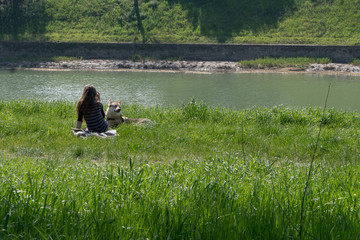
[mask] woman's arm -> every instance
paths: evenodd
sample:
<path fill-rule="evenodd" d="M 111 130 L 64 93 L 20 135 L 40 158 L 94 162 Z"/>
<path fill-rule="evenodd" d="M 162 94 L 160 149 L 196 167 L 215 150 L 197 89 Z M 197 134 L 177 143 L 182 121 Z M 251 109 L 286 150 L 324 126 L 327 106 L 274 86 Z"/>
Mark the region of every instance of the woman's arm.
<path fill-rule="evenodd" d="M 77 121 L 76 126 L 76 128 L 81 129 L 82 123 L 82 121 Z"/>
<path fill-rule="evenodd" d="M 79 112 L 78 114 L 78 118 L 76 124 L 76 128 L 81 129 L 82 124 L 83 116 L 82 112 Z"/>
<path fill-rule="evenodd" d="M 105 118 L 105 113 L 103 107 L 103 106 L 100 102 L 101 108 L 101 113 L 103 118 Z"/>

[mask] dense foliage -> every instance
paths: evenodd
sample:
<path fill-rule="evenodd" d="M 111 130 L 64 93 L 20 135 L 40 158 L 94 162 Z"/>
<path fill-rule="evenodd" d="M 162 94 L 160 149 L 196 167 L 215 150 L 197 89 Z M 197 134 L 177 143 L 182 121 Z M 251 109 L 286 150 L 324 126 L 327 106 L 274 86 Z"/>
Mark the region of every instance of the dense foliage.
<path fill-rule="evenodd" d="M 0 40 L 31 40 L 64 41 L 139 42 L 174 42 L 178 43 L 191 42 L 261 43 L 294 43 L 329 44 L 359 44 L 360 34 L 360 0 L 261 0 L 245 1 L 229 0 L 215 1 L 193 0 L 20 0 L 1 0 L 0 5 Z"/>

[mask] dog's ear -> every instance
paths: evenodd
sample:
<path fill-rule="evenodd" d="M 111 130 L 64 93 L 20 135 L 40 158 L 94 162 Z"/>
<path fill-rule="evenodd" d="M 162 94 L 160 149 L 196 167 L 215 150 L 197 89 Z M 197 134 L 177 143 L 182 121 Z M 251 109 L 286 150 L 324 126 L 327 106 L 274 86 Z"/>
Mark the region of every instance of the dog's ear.
<path fill-rule="evenodd" d="M 122 101 L 121 100 L 117 102 L 119 103 L 120 105 Z"/>
<path fill-rule="evenodd" d="M 108 104 L 110 104 L 108 105 L 112 104 L 112 100 L 110 99 Z"/>

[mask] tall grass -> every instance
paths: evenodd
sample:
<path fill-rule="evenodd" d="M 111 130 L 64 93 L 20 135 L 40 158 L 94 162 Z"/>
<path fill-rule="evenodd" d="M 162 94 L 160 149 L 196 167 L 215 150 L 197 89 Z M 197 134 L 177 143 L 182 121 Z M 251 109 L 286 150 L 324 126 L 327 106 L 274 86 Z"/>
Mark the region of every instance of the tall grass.
<path fill-rule="evenodd" d="M 257 108 L 240 111 L 211 107 L 193 100 L 178 107 L 144 107 L 136 105 L 123 105 L 124 114 L 130 117 L 148 117 L 154 123 L 142 126 L 120 125 L 117 129 L 119 137 L 104 139 L 92 138 L 84 139 L 74 137 L 70 131 L 76 120 L 75 103 L 59 101 L 47 102 L 39 100 L 0 101 L 0 222 L 1 228 L 0 239 L 72 239 L 76 238 L 103 239 L 277 239 L 298 238 L 299 226 L 303 226 L 302 239 L 358 239 L 360 235 L 359 216 L 359 133 L 360 118 L 357 112 L 342 112 L 331 109 L 324 112 L 317 108 L 291 109 L 282 106 L 271 108 Z M 314 150 L 320 122 L 323 126 L 310 183 L 305 200 L 306 217 L 301 221 L 301 202 L 309 164 Z"/>
<path fill-rule="evenodd" d="M 86 238 L 93 239 L 224 239 L 279 239 L 296 238 L 300 219 L 300 199 L 306 174 L 305 168 L 288 161 L 272 166 L 268 161 L 254 158 L 245 162 L 235 158 L 222 159 L 216 158 L 205 161 L 193 161 L 179 160 L 169 164 L 147 164 L 132 166 L 115 163 L 109 164 L 98 164 L 86 161 L 79 161 L 60 159 L 55 160 L 1 157 L 2 176 L 1 183 L 0 219 L 2 227 L 1 236 L 7 238 L 18 238 L 22 236 L 26 238 L 61 239 Z M 357 198 L 359 194 L 358 174 L 360 166 L 347 164 L 335 167 L 321 161 L 315 164 L 316 170 L 312 176 L 312 183 L 306 199 L 306 218 L 303 223 L 304 227 L 303 239 L 330 239 L 334 238 L 355 239 L 359 236 L 359 204 Z M 281 204 L 290 220 L 287 219 L 278 204 L 277 199 Z"/>

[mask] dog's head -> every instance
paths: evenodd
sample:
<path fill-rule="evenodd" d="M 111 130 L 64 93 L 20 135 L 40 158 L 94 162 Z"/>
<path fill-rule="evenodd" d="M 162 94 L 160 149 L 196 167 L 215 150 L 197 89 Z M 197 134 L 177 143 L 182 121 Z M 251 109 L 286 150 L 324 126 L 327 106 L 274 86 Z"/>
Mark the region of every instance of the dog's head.
<path fill-rule="evenodd" d="M 111 100 L 109 100 L 108 109 L 107 107 L 106 113 L 106 117 L 109 118 L 115 118 L 113 119 L 120 118 L 122 116 L 121 105 L 121 101 L 115 102 Z"/>

